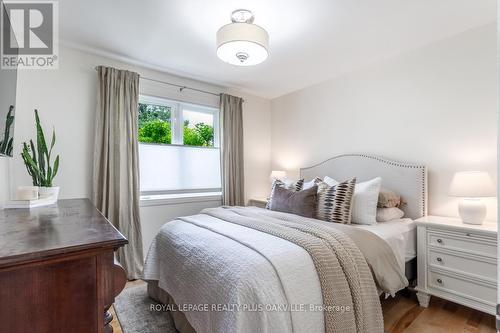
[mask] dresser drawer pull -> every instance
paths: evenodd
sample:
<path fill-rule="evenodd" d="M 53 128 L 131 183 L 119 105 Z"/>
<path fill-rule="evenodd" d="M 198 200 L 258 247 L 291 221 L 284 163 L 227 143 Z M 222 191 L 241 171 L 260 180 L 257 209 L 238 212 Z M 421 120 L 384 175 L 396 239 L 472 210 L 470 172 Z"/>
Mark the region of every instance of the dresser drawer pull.
<path fill-rule="evenodd" d="M 441 244 L 443 241 L 443 240 L 439 238 L 438 237 L 437 242 Z"/>
<path fill-rule="evenodd" d="M 466 233 L 466 236 L 470 237 L 472 235 L 470 233 Z"/>
<path fill-rule="evenodd" d="M 442 284 L 443 284 L 443 283 L 442 279 L 438 278 L 436 281 L 438 282 L 436 283 Z"/>
<path fill-rule="evenodd" d="M 438 262 L 442 262 L 443 261 L 441 257 L 437 257 L 436 259 Z"/>

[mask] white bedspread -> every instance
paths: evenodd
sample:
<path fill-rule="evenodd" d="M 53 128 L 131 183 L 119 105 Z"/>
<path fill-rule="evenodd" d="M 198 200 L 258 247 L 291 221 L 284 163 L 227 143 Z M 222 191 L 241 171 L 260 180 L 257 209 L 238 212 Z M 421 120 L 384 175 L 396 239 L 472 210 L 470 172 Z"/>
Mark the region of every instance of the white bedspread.
<path fill-rule="evenodd" d="M 198 333 L 209 332 L 325 332 L 324 312 L 316 310 L 310 311 L 310 306 L 323 304 L 321 285 L 311 256 L 303 248 L 281 238 L 234 223 L 228 223 L 207 213 L 184 218 L 167 223 L 161 229 L 151 245 L 144 268 L 144 280 L 158 280 L 158 286 L 170 294 L 186 316 L 190 324 Z M 346 226 L 308 219 L 308 223 L 319 224 L 340 229 L 355 241 L 370 264 L 379 285 L 391 294 L 408 284 L 404 274 L 404 252 L 400 241 L 384 242 L 384 237 L 373 237 L 371 233 Z M 388 223 L 386 226 L 360 227 L 369 230 L 377 227 L 375 234 L 393 234 Z M 263 212 L 257 208 L 246 208 L 249 214 Z M 267 215 L 283 213 L 265 211 Z M 275 308 L 291 305 L 292 308 Z"/>
<path fill-rule="evenodd" d="M 367 225 L 351 224 L 354 228 L 359 228 L 370 231 L 387 242 L 393 251 L 402 270 L 404 271 L 406 262 L 416 257 L 416 226 L 414 220 L 408 218 L 404 218 L 391 221 L 378 223 L 374 225 Z"/>
<path fill-rule="evenodd" d="M 183 311 L 191 325 L 198 333 L 209 332 L 324 332 L 324 320 L 323 311 L 303 311 L 299 306 L 304 305 L 307 310 L 309 304 L 320 305 L 322 301 L 321 287 L 312 259 L 304 249 L 288 241 L 251 229 L 227 223 L 207 215 L 195 215 L 196 222 L 172 221 L 162 228 L 150 247 L 144 270 L 144 279 L 149 280 L 159 280 L 159 286 L 170 294 L 178 305 L 193 304 L 201 306 L 205 304 L 217 304 L 221 306 L 250 305 L 258 304 L 265 306 L 291 304 L 296 306 L 295 311 L 222 311 L 217 312 Z"/>

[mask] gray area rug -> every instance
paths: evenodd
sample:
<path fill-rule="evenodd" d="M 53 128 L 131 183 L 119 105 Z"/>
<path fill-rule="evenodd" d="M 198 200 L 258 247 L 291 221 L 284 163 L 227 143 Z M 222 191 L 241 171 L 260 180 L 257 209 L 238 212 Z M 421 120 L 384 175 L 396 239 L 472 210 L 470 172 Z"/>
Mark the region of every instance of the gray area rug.
<path fill-rule="evenodd" d="M 127 288 L 115 299 L 114 308 L 122 329 L 124 333 L 175 333 L 177 332 L 169 312 L 161 311 L 151 311 L 151 304 L 156 305 L 157 303 L 150 299 L 147 294 L 147 286 L 145 284 Z"/>

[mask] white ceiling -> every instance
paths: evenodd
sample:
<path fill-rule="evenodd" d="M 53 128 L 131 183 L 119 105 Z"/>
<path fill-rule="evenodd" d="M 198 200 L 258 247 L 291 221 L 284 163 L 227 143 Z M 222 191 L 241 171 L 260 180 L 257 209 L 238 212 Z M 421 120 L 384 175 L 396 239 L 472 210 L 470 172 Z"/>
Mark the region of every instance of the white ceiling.
<path fill-rule="evenodd" d="M 61 0 L 60 5 L 60 37 L 64 41 L 105 52 L 109 52 L 163 68 L 172 73 L 225 86 L 235 87 L 264 97 L 273 98 L 325 80 L 368 64 L 496 20 L 496 0 L 264 0 Z M 219 27 L 230 22 L 230 13 L 237 8 L 251 9 L 256 16 L 255 23 L 266 29 L 270 36 L 270 55 L 267 61 L 254 67 L 237 67 L 222 62 L 216 57 L 215 34 Z"/>

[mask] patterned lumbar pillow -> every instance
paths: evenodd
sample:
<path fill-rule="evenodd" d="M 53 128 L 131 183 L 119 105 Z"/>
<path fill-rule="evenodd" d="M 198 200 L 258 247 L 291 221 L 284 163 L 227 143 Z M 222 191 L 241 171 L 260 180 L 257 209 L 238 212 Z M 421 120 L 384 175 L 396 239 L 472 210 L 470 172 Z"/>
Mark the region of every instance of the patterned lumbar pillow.
<path fill-rule="evenodd" d="M 356 182 L 356 178 L 342 182 L 332 186 L 329 185 L 325 182 L 319 179 L 317 180 L 318 192 L 316 218 L 321 220 L 345 224 L 349 224 L 351 221 L 351 204 Z"/>
<path fill-rule="evenodd" d="M 293 191 L 301 191 L 303 187 L 304 183 L 304 179 L 302 179 L 295 181 L 285 178 L 282 180 L 278 179 L 274 180 L 272 185 L 271 192 L 266 205 L 266 209 L 270 209 L 274 192 L 275 191 L 275 187 L 278 187 Z"/>

